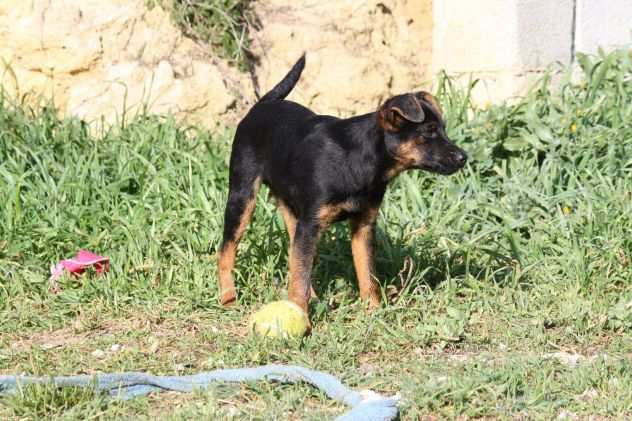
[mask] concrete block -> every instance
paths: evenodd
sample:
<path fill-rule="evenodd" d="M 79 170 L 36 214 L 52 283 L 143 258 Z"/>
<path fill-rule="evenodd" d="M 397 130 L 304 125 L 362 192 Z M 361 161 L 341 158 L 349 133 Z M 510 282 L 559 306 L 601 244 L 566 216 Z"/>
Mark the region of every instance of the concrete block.
<path fill-rule="evenodd" d="M 570 64 L 571 60 L 571 47 L 573 35 L 572 25 L 574 2 L 570 0 L 518 0 L 516 4 L 517 20 L 517 44 L 520 69 L 537 70 L 542 69 L 552 63 Z"/>
<path fill-rule="evenodd" d="M 433 66 L 435 70 L 444 69 L 449 72 L 496 71 L 514 70 L 519 71 L 540 69 L 552 62 L 570 62 L 570 47 L 572 39 L 573 0 L 480 0 L 476 1 L 444 0 L 434 3 Z"/>
<path fill-rule="evenodd" d="M 571 60 L 573 5 L 573 0 L 482 0 L 472 1 L 445 0 L 434 2 L 433 71 L 446 70 L 449 75 L 464 75 L 464 81 L 469 77 L 482 79 L 472 94 L 477 103 L 494 102 L 523 94 L 541 75 L 542 71 L 552 63 L 568 64 Z"/>
<path fill-rule="evenodd" d="M 490 71 L 515 67 L 519 63 L 517 47 L 517 25 L 516 0 L 481 0 L 475 1 L 443 0 L 433 2 L 433 17 L 434 21 L 433 42 L 433 67 L 435 71 L 444 69 L 450 72 Z"/>
<path fill-rule="evenodd" d="M 596 53 L 600 46 L 607 50 L 632 44 L 632 0 L 577 0 L 576 30 L 575 47 L 576 51 L 587 53 Z"/>

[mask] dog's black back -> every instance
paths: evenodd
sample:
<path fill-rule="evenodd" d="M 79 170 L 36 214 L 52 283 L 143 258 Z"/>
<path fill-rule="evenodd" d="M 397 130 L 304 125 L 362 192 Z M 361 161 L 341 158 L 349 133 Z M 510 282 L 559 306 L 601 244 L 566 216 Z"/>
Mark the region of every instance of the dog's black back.
<path fill-rule="evenodd" d="M 298 104 L 284 99 L 267 102 L 261 102 L 254 106 L 237 128 L 231 160 L 231 166 L 254 165 L 263 183 L 268 185 L 275 196 L 284 201 L 300 219 L 320 205 L 342 201 L 352 196 L 376 195 L 375 200 L 380 200 L 387 183 L 378 177 L 384 169 L 384 147 L 378 142 L 371 141 L 377 134 L 377 124 L 369 114 L 353 118 L 355 124 L 349 125 L 349 121 L 329 116 L 318 115 Z"/>

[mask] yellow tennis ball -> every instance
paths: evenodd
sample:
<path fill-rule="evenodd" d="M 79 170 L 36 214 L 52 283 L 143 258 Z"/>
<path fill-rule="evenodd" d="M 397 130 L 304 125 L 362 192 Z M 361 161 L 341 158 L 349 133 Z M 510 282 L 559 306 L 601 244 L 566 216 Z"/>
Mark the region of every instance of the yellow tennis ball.
<path fill-rule="evenodd" d="M 288 338 L 289 337 L 301 337 L 307 332 L 308 326 L 308 321 L 307 316 L 301 308 L 296 304 L 287 300 L 272 302 L 264 306 L 252 315 L 250 323 L 251 330 L 263 336 Z"/>

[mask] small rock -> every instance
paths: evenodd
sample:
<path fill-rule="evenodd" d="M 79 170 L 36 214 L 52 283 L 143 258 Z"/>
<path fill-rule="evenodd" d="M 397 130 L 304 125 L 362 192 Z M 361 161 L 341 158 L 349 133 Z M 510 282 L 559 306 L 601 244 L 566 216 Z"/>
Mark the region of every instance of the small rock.
<path fill-rule="evenodd" d="M 45 343 L 40 346 L 40 348 L 45 351 L 61 346 L 59 344 L 49 343 Z"/>
<path fill-rule="evenodd" d="M 556 353 L 545 354 L 544 357 L 546 359 L 557 359 L 558 361 L 571 367 L 577 367 L 583 358 L 580 354 L 573 354 L 565 352 L 554 352 Z"/>
<path fill-rule="evenodd" d="M 597 397 L 598 396 L 598 392 L 595 388 L 591 388 L 586 390 L 580 395 L 580 399 L 584 400 L 585 401 L 589 401 Z"/>
<path fill-rule="evenodd" d="M 150 353 L 155 354 L 158 350 L 160 346 L 160 341 L 156 338 L 152 337 L 151 339 L 150 337 L 150 345 L 149 349 Z"/>
<path fill-rule="evenodd" d="M 466 354 L 452 354 L 454 355 L 450 355 L 447 357 L 451 360 L 461 362 L 465 362 L 469 360 L 470 359 L 468 355 Z"/>
<path fill-rule="evenodd" d="M 578 419 L 578 418 L 576 414 L 570 411 L 565 410 L 561 410 L 557 418 L 559 420 L 574 420 Z"/>
<path fill-rule="evenodd" d="M 113 344 L 111 347 L 111 351 L 113 352 L 117 352 L 121 350 L 122 348 L 123 347 L 119 344 Z"/>
<path fill-rule="evenodd" d="M 97 349 L 91 353 L 92 356 L 98 359 L 101 359 L 105 357 L 106 355 L 106 354 L 103 350 L 99 349 Z"/>
<path fill-rule="evenodd" d="M 83 330 L 84 327 L 82 321 L 78 318 L 72 322 L 72 328 L 75 332 L 79 332 Z"/>

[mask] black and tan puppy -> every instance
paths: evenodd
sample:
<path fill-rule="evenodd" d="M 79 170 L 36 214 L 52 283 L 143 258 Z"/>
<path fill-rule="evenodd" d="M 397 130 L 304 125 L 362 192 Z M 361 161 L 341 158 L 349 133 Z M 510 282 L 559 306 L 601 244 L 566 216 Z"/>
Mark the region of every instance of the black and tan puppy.
<path fill-rule="evenodd" d="M 361 297 L 375 307 L 380 301 L 379 286 L 374 276 L 373 251 L 374 229 L 378 210 L 389 182 L 403 170 L 417 168 L 448 175 L 464 167 L 467 155 L 447 138 L 439 106 L 435 98 L 426 92 L 404 94 L 390 98 L 375 112 L 346 119 L 317 114 L 298 104 L 284 99 L 297 83 L 305 64 L 303 55 L 280 83 L 258 101 L 239 124 L 235 135 L 230 162 L 229 191 L 222 244 L 219 255 L 219 282 L 221 302 L 226 305 L 235 301 L 237 297 L 232 273 L 239 241 L 251 218 L 260 184 L 266 184 L 277 201 L 289 233 L 289 298 L 307 312 L 311 288 L 311 271 L 320 233 L 333 223 L 346 219 L 350 220 L 352 235 L 352 252 Z"/>

